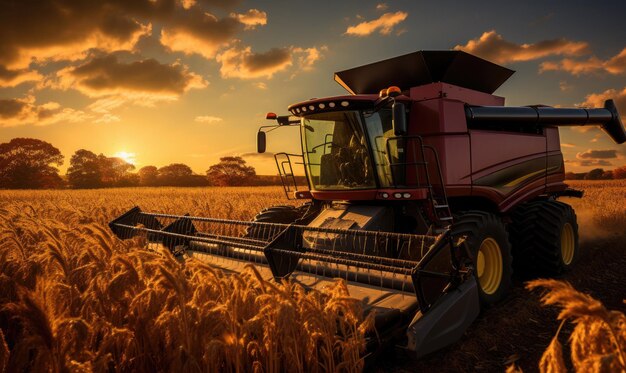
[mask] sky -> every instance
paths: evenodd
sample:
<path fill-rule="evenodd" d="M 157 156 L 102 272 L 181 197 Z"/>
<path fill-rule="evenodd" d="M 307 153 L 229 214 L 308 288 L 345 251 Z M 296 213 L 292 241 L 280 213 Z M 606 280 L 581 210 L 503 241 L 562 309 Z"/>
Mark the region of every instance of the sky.
<path fill-rule="evenodd" d="M 506 104 L 601 107 L 605 99 L 613 97 L 626 123 L 626 1 L 411 1 L 407 0 L 369 1 L 92 0 L 0 0 L 0 144 L 16 137 L 34 137 L 54 144 L 65 156 L 64 173 L 71 156 L 78 148 L 125 158 L 139 167 L 184 163 L 201 175 L 223 156 L 240 155 L 261 174 L 277 174 L 271 152 L 299 151 L 298 129 L 285 127 L 268 134 L 268 154 L 256 155 L 256 132 L 268 112 L 287 114 L 287 105 L 312 98 L 346 94 L 342 87 L 333 81 L 334 72 L 420 50 L 464 50 L 517 71 L 495 94 L 506 97 Z M 582 172 L 598 167 L 610 169 L 626 164 L 626 146 L 615 145 L 602 131 L 592 127 L 573 127 L 560 130 L 567 171 Z"/>

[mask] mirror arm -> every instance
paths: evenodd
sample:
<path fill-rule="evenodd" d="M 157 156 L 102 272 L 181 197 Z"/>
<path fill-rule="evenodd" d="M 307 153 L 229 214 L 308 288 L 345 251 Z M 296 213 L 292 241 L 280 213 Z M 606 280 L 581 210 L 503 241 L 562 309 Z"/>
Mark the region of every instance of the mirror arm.
<path fill-rule="evenodd" d="M 387 96 L 386 96 L 378 99 L 374 104 L 374 112 L 377 112 L 381 110 L 382 108 L 395 101 L 393 97 Z"/>
<path fill-rule="evenodd" d="M 263 126 L 259 127 L 259 132 L 263 132 L 267 133 L 272 131 L 280 127 L 280 125 L 265 125 L 267 126 Z M 270 128 L 269 130 L 265 130 L 266 128 Z"/>

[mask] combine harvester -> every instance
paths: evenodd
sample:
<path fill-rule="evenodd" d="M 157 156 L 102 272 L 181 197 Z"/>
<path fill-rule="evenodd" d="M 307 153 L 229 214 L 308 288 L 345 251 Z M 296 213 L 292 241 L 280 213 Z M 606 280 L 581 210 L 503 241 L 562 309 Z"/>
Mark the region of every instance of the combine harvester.
<path fill-rule="evenodd" d="M 421 51 L 335 73 L 335 80 L 349 91 L 349 95 L 309 100 L 289 106 L 290 116 L 267 115 L 277 124 L 261 127 L 258 133 L 258 152 L 265 152 L 266 133 L 279 127 L 296 126 L 300 127 L 302 154 L 277 153 L 275 157 L 287 197 L 308 200 L 301 207 L 277 206 L 263 209 L 252 222 L 142 212 L 137 206 L 110 223 L 110 228 L 121 240 L 144 234 L 152 244 L 165 246 L 176 255 L 198 258 L 227 271 L 240 272 L 247 263 L 254 263 L 268 279 L 292 279 L 309 288 L 318 288 L 337 278 L 346 279 L 351 296 L 362 300 L 368 312 L 374 311 L 377 333 L 367 342 L 370 352 L 390 343 L 403 345 L 419 357 L 457 341 L 479 313 L 480 308 L 501 300 L 510 288 L 513 269 L 550 275 L 569 269 L 579 255 L 576 215 L 569 205 L 556 201 L 561 196 L 582 197 L 582 192 L 568 188 L 564 182 L 564 164 L 559 139 L 558 126 L 598 125 L 618 144 L 626 142 L 626 134 L 613 100 L 606 101 L 603 109 L 557 108 L 542 106 L 504 107 L 504 98 L 491 94 L 514 73 L 510 70 L 461 51 Z M 298 189 L 293 169 L 296 164 L 304 165 L 309 190 Z"/>

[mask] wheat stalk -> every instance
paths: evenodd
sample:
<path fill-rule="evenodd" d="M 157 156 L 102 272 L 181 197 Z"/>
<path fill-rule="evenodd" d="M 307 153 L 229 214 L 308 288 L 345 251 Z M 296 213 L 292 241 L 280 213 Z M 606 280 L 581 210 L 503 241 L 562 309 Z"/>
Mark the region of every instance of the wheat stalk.
<path fill-rule="evenodd" d="M 570 358 L 575 369 L 581 372 L 594 371 L 605 372 L 615 372 L 626 371 L 626 361 L 624 353 L 626 346 L 626 318 L 622 312 L 607 310 L 599 301 L 588 295 L 577 291 L 568 282 L 546 279 L 540 279 L 528 283 L 526 287 L 530 290 L 541 288 L 546 290 L 541 297 L 542 304 L 556 306 L 562 308 L 557 319 L 562 320 L 561 327 L 567 319 L 576 325 L 570 338 L 571 352 Z M 539 367 L 542 372 L 566 372 L 561 345 L 558 341 L 558 332 L 543 355 Z"/>

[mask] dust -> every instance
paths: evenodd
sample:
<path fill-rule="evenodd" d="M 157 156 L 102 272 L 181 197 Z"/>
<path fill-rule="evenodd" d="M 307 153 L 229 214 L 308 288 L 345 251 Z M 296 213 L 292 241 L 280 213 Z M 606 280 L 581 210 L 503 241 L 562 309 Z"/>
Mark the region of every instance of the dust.
<path fill-rule="evenodd" d="M 623 217 L 619 216 L 615 216 L 599 215 L 597 208 L 587 208 L 577 207 L 575 211 L 577 216 L 577 220 L 579 227 L 579 239 L 581 243 L 586 243 L 594 241 L 603 240 L 610 238 L 616 238 L 622 236 L 626 238 L 626 231 Z"/>

